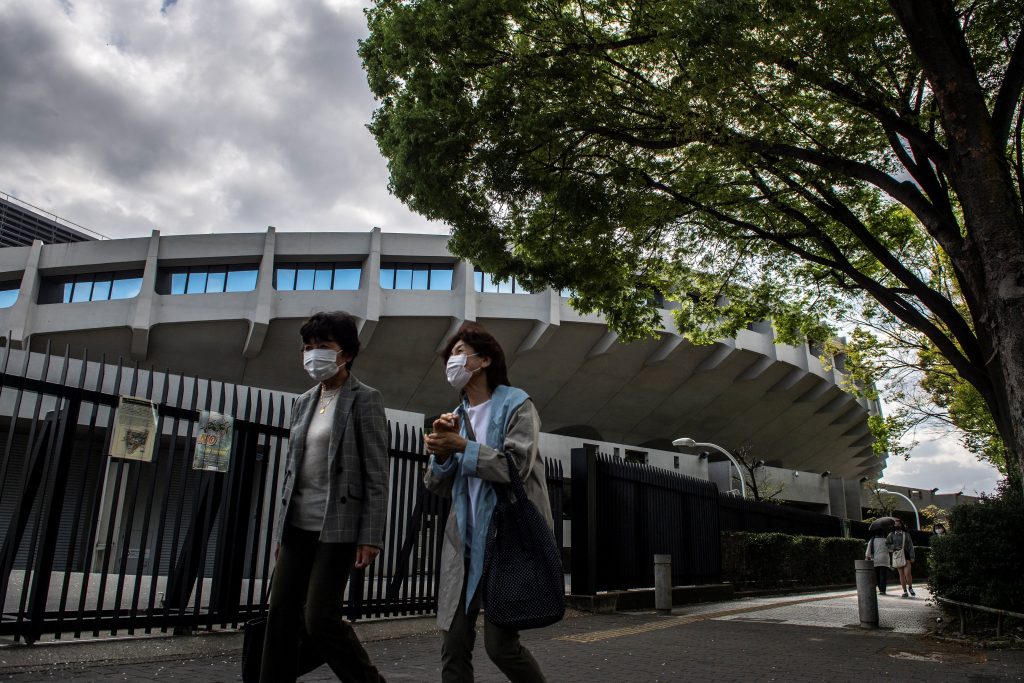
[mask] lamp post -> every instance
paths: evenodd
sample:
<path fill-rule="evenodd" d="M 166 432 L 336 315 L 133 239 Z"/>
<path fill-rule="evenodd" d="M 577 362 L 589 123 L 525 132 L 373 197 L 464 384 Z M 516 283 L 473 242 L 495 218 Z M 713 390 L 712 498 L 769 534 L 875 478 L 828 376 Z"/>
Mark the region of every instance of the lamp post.
<path fill-rule="evenodd" d="M 884 489 L 878 489 L 878 493 L 885 494 L 896 495 L 906 500 L 914 512 L 915 516 L 916 526 L 919 531 L 921 529 L 919 515 L 916 507 L 910 498 L 901 493 Z"/>
<path fill-rule="evenodd" d="M 743 472 L 738 463 L 732 455 L 722 447 L 712 443 L 696 442 L 690 438 L 683 437 L 673 440 L 672 445 L 677 448 L 681 447 L 692 448 L 711 448 L 716 450 L 728 458 L 728 459 L 736 468 L 739 477 L 741 493 L 742 498 L 746 498 L 746 490 Z"/>

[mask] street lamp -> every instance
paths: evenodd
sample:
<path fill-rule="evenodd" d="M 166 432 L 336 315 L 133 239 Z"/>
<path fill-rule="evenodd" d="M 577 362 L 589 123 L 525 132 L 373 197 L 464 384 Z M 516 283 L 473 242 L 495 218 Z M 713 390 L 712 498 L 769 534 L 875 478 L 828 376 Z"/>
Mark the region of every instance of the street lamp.
<path fill-rule="evenodd" d="M 730 462 L 735 466 L 739 477 L 741 493 L 742 498 L 746 498 L 746 491 L 745 482 L 742 470 L 733 456 L 723 448 L 715 444 L 700 442 L 696 442 L 690 438 L 683 437 L 673 440 L 672 445 L 677 448 L 681 447 L 690 448 L 711 448 L 716 450 L 727 457 Z"/>
<path fill-rule="evenodd" d="M 908 502 L 914 512 L 917 529 L 921 529 L 920 521 L 917 509 L 912 500 L 903 494 L 885 489 L 878 489 L 878 493 L 883 494 L 897 495 Z"/>

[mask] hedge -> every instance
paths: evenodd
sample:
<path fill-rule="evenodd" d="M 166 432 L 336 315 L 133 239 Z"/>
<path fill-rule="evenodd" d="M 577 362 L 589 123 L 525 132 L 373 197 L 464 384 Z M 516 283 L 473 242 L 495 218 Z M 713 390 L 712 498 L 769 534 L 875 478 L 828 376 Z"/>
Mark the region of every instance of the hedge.
<path fill-rule="evenodd" d="M 855 560 L 864 558 L 865 542 L 853 538 L 802 536 L 777 533 L 723 532 L 721 545 L 723 580 L 742 588 L 761 588 L 852 584 L 855 580 Z"/>
<path fill-rule="evenodd" d="M 1021 502 L 1004 499 L 985 499 L 983 504 L 955 506 L 951 511 L 949 518 L 949 533 L 932 540 L 930 588 L 935 595 L 958 601 L 1018 612 L 1024 612 L 1024 547 L 1020 534 L 1024 528 L 1024 506 Z"/>

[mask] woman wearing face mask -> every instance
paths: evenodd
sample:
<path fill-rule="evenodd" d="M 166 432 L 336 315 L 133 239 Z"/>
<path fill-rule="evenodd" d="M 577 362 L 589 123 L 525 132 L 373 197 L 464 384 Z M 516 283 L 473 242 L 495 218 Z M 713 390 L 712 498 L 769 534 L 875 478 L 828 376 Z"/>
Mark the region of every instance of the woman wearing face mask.
<path fill-rule="evenodd" d="M 455 413 L 442 414 L 433 424 L 433 432 L 424 438 L 431 457 L 424 479 L 426 486 L 435 493 L 453 498 L 443 542 L 439 591 L 438 624 L 443 631 L 442 652 L 442 682 L 473 682 L 472 654 L 476 633 L 476 622 L 481 606 L 480 588 L 486 534 L 497 499 L 493 483 L 509 483 L 506 453 L 510 456 L 523 481 L 529 499 L 545 517 L 549 527 L 552 523 L 543 462 L 538 453 L 539 416 L 527 393 L 510 386 L 503 352 L 496 340 L 479 325 L 466 322 L 448 342 L 443 352 L 448 381 L 463 398 Z M 546 681 L 534 657 L 520 642 L 518 632 L 485 622 L 484 638 L 487 655 L 513 683 Z"/>
<path fill-rule="evenodd" d="M 355 319 L 345 312 L 315 313 L 301 328 L 303 367 L 317 384 L 294 401 L 280 512 L 275 529 L 277 560 L 272 584 L 260 679 L 264 683 L 295 682 L 299 672 L 299 641 L 302 625 L 316 649 L 341 681 L 383 681 L 351 627 L 342 617 L 342 598 L 351 569 L 369 566 L 383 546 L 388 493 L 388 460 L 386 419 L 380 392 L 359 382 L 350 372 L 360 346 Z"/>

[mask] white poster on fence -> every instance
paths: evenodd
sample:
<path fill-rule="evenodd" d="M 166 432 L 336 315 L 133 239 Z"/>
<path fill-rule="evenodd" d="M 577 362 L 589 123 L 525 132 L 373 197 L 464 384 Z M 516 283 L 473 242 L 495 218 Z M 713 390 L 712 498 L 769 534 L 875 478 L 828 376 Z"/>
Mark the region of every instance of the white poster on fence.
<path fill-rule="evenodd" d="M 220 472 L 228 472 L 233 436 L 233 417 L 205 410 L 200 413 L 193 465 L 193 469 Z"/>
<path fill-rule="evenodd" d="M 116 412 L 109 453 L 110 457 L 147 462 L 152 462 L 157 436 L 157 405 L 151 401 L 134 397 L 121 396 Z"/>

